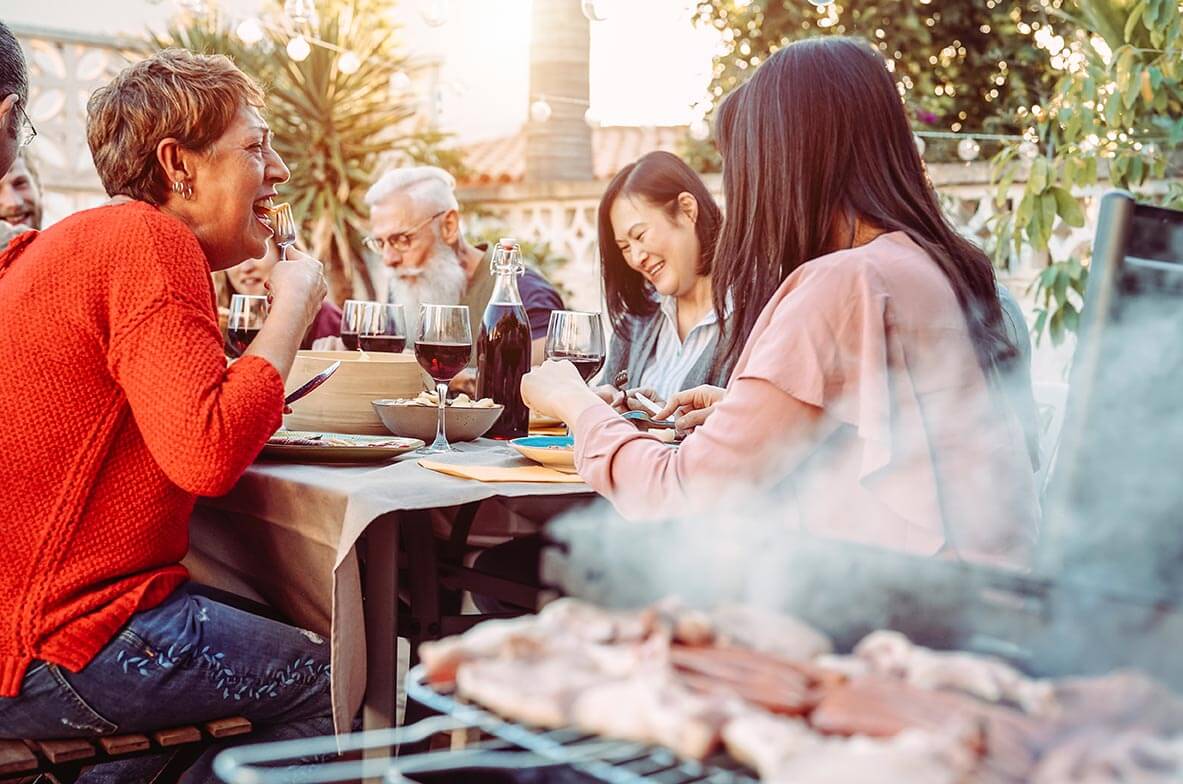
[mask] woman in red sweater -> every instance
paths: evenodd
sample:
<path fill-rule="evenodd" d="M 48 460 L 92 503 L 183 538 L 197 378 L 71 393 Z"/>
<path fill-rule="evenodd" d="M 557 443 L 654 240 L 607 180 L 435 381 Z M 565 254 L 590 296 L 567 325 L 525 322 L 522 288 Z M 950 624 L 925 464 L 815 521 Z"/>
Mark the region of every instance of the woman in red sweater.
<path fill-rule="evenodd" d="M 281 422 L 285 376 L 326 291 L 320 262 L 291 250 L 269 276 L 273 303 L 263 328 L 242 358 L 227 368 L 216 318 L 210 273 L 263 253 L 271 232 L 265 210 L 289 171 L 270 145 L 259 88 L 226 58 L 168 50 L 130 66 L 90 97 L 87 137 L 98 172 L 113 203 L 73 215 L 44 231 L 23 234 L 0 255 L 0 419 L 6 424 L 4 461 L 0 461 L 0 729 L 0 737 L 61 737 L 133 732 L 242 714 L 273 739 L 331 732 L 327 646 L 316 635 L 236 610 L 195 593 L 180 562 L 188 547 L 188 519 L 196 497 L 228 492 Z M 81 781 L 150 781 L 162 766 L 161 759 L 96 766 Z M 214 780 L 201 762 L 188 780 Z"/>

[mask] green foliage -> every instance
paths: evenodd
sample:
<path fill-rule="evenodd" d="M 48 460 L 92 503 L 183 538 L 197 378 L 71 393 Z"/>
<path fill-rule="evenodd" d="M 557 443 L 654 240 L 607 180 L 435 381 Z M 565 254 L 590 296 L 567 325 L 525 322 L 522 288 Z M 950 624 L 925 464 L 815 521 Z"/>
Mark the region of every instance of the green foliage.
<path fill-rule="evenodd" d="M 1025 123 L 1020 111 L 1042 103 L 1051 91 L 1045 54 L 1030 45 L 1030 26 L 1056 25 L 1038 0 L 978 0 L 958 2 L 935 0 L 847 0 L 819 9 L 804 0 L 754 0 L 747 4 L 733 0 L 698 0 L 697 21 L 723 31 L 723 49 L 715 59 L 715 75 L 710 88 L 714 103 L 747 78 L 757 65 L 791 41 L 822 35 L 857 35 L 871 40 L 891 63 L 917 130 L 972 131 L 998 133 L 1016 133 Z M 683 153 L 700 160 L 701 170 L 717 170 L 718 162 L 709 143 L 689 143 Z M 928 160 L 954 159 L 956 144 L 930 141 L 926 154 Z"/>
<path fill-rule="evenodd" d="M 1064 261 L 1055 262 L 1044 269 L 1028 290 L 1028 294 L 1034 291 L 1037 304 L 1036 317 L 1033 328 L 1037 345 L 1045 332 L 1049 334 L 1054 345 L 1060 345 L 1068 333 L 1074 333 L 1078 325 L 1088 278 L 1088 267 L 1074 256 Z"/>
<path fill-rule="evenodd" d="M 1074 32 L 1054 58 L 1061 67 L 1051 100 L 1033 118 L 1028 134 L 1039 139 L 1044 154 L 1030 162 L 1025 186 L 1018 205 L 1007 211 L 1009 190 L 1028 165 L 1011 145 L 993 158 L 996 203 L 1002 210 L 994 227 L 997 260 L 1020 253 L 1024 244 L 1039 253 L 1047 252 L 1052 234 L 1061 225 L 1082 227 L 1085 215 L 1072 190 L 1095 185 L 1105 176 L 1113 186 L 1135 191 L 1148 179 L 1164 177 L 1169 154 L 1183 139 L 1183 20 L 1176 0 L 1075 0 L 1054 11 Z M 1038 336 L 1046 326 L 1055 342 L 1076 328 L 1078 310 L 1063 292 L 1084 290 L 1084 263 L 1074 258 L 1063 261 L 1053 259 L 1034 284 L 1043 311 L 1034 328 Z"/>
<path fill-rule="evenodd" d="M 284 49 L 294 31 L 285 27 L 281 0 L 269 0 L 265 39 L 248 47 L 231 32 L 228 21 L 215 9 L 203 15 L 179 17 L 163 35 L 149 35 L 146 51 L 177 45 L 197 52 L 226 54 L 264 86 L 274 146 L 292 171 L 290 181 L 279 189 L 291 202 L 310 253 L 324 262 L 334 298 L 339 301 L 351 295 L 357 276 L 365 289 L 374 291 L 364 261 L 363 238 L 367 211 L 362 199 L 378 168 L 388 162 L 411 161 L 440 165 L 460 174 L 459 155 L 441 148 L 441 133 L 414 129 L 410 122 L 417 109 L 408 97 L 390 91 L 390 76 L 410 65 L 396 47 L 397 31 L 383 0 L 321 0 L 315 28 L 298 31 L 329 46 L 314 45 L 304 62 L 294 62 Z M 347 74 L 338 67 L 339 52 L 353 52 L 360 60 L 360 69 Z"/>

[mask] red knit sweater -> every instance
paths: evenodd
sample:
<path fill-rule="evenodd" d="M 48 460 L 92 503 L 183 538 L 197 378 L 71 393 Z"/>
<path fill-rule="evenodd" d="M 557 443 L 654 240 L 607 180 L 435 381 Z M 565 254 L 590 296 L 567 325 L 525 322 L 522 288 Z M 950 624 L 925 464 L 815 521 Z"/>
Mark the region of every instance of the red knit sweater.
<path fill-rule="evenodd" d="M 207 262 L 195 236 L 181 222 L 144 203 L 134 202 L 79 212 L 41 233 L 20 235 L 0 256 L 0 420 L 4 425 L 0 485 L 0 698 L 17 695 L 30 660 L 41 659 L 77 672 L 85 666 L 135 612 L 161 603 L 188 575 L 179 562 L 188 549 L 188 518 L 197 495 L 219 495 L 229 490 L 281 422 L 283 382 L 275 368 L 260 358 L 246 357 L 227 368 L 222 352 Z"/>

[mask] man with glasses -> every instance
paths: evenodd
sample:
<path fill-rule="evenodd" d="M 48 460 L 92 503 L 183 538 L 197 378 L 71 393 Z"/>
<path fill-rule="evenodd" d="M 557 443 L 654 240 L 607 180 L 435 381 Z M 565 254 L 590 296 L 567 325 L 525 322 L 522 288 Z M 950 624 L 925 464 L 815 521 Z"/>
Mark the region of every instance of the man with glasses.
<path fill-rule="evenodd" d="M 13 33 L 4 23 L 0 21 L 0 176 L 4 175 L 14 163 L 19 149 L 29 143 L 36 134 L 25 108 L 28 98 L 28 83 L 26 67 L 22 50 Z"/>
<path fill-rule="evenodd" d="M 391 170 L 378 179 L 364 197 L 371 210 L 368 246 L 391 272 L 387 301 L 405 305 L 409 333 L 413 334 L 420 304 L 468 304 L 474 341 L 480 330 L 482 316 L 493 289 L 494 280 L 489 270 L 491 251 L 486 245 L 470 245 L 464 237 L 453 176 L 438 167 L 422 166 Z M 558 292 L 537 272 L 529 268 L 517 282 L 532 330 L 534 363 L 541 363 L 550 312 L 564 307 Z M 466 390 L 473 380 L 470 373 L 452 387 Z"/>

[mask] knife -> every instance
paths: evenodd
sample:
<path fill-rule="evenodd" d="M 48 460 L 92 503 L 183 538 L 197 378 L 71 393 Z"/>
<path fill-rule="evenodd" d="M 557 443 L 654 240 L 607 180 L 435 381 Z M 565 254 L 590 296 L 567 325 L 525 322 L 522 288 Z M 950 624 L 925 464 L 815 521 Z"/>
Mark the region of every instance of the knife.
<path fill-rule="evenodd" d="M 320 372 L 313 376 L 301 386 L 285 397 L 284 404 L 289 405 L 312 392 L 322 384 L 337 371 L 341 363 L 340 361 L 336 361 Z"/>

